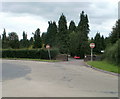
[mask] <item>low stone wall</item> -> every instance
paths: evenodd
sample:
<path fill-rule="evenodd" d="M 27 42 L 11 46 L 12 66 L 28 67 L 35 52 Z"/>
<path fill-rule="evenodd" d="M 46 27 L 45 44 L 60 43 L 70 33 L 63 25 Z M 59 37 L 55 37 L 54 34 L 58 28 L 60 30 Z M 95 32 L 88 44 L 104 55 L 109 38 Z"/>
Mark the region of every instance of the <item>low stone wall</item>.
<path fill-rule="evenodd" d="M 60 54 L 56 56 L 56 60 L 67 61 L 68 61 L 68 55 L 66 54 Z"/>

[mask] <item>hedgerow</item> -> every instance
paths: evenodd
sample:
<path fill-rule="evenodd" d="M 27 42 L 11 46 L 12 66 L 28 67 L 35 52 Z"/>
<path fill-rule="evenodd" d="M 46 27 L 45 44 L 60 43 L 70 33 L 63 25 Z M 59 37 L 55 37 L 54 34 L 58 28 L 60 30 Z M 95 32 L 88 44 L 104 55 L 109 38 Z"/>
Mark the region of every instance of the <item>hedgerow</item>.
<path fill-rule="evenodd" d="M 2 52 L 2 58 L 24 58 L 39 59 L 49 59 L 48 50 L 46 49 L 5 49 L 1 50 Z M 59 52 L 59 50 L 57 49 L 50 49 L 51 59 L 55 59 L 55 58 Z"/>

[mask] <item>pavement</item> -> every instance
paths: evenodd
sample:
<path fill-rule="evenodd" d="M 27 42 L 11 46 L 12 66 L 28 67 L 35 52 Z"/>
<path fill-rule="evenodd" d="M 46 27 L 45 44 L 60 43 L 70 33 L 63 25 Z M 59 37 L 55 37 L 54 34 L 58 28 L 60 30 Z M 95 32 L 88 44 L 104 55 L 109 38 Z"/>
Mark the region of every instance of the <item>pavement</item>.
<path fill-rule="evenodd" d="M 111 75 L 109 74 L 94 70 L 94 69 L 86 67 L 86 65 L 83 60 L 69 59 L 69 61 L 67 62 L 43 62 L 35 61 L 15 60 L 3 60 L 2 63 L 2 69 L 3 73 L 2 78 L 2 96 L 5 97 L 118 97 L 118 76 Z"/>

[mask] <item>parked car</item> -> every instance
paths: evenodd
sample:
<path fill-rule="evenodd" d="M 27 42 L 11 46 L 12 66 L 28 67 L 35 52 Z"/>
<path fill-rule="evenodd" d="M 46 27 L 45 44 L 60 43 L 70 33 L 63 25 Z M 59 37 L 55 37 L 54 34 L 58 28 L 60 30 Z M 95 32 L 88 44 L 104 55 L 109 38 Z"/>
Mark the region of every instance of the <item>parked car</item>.
<path fill-rule="evenodd" d="M 80 59 L 80 57 L 78 56 L 74 56 L 74 59 Z"/>

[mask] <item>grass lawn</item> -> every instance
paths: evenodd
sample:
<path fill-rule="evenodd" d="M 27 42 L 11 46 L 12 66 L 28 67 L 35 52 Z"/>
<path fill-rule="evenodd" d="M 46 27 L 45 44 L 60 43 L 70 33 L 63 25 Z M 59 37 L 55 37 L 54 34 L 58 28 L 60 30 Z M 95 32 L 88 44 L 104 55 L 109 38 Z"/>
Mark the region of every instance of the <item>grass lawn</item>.
<path fill-rule="evenodd" d="M 105 61 L 89 61 L 86 63 L 92 66 L 103 70 L 104 70 L 116 73 L 120 73 L 120 67 L 119 65 L 119 69 L 118 71 L 118 66 L 117 66 L 113 64 L 111 64 Z"/>
<path fill-rule="evenodd" d="M 23 58 L 1 58 L 4 59 L 17 60 L 27 60 L 38 61 L 51 62 L 59 62 L 59 60 L 51 60 L 39 59 L 35 59 Z"/>

